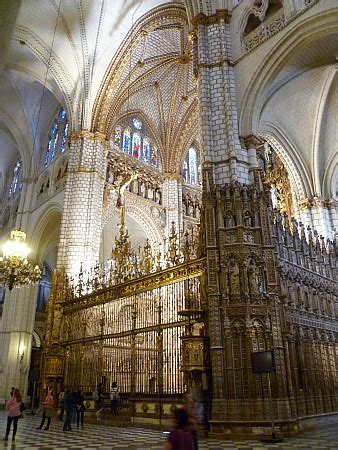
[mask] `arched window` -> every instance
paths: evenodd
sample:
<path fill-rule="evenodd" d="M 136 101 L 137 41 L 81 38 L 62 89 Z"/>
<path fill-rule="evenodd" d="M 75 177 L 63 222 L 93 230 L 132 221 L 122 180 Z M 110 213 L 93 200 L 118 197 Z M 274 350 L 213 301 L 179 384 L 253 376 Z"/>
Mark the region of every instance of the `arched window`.
<path fill-rule="evenodd" d="M 22 163 L 21 159 L 18 159 L 14 167 L 12 175 L 12 178 L 9 191 L 9 198 L 13 197 L 17 191 L 21 190 L 22 186 Z"/>
<path fill-rule="evenodd" d="M 158 169 L 161 167 L 160 158 L 156 146 L 149 136 L 143 135 L 146 131 L 141 120 L 137 118 L 133 118 L 127 120 L 124 126 L 119 124 L 115 128 L 114 132 L 111 137 L 111 146 L 115 149 L 127 153 L 145 164 L 149 164 Z"/>
<path fill-rule="evenodd" d="M 131 145 L 130 138 L 131 140 L 131 132 L 129 128 L 127 128 L 124 130 L 123 139 L 123 151 L 127 153 L 130 153 Z"/>
<path fill-rule="evenodd" d="M 63 153 L 66 149 L 67 145 L 67 139 L 69 127 L 67 116 L 65 111 L 63 107 L 61 107 L 58 114 L 53 123 L 50 130 L 49 134 L 47 147 L 44 158 L 44 166 L 46 167 L 50 164 L 56 159 L 58 155 Z"/>
<path fill-rule="evenodd" d="M 182 170 L 182 175 L 186 183 L 193 184 L 191 185 L 196 185 L 200 184 L 200 177 L 201 171 L 199 153 L 195 147 L 190 147 L 187 153 L 186 159 L 184 160 Z"/>

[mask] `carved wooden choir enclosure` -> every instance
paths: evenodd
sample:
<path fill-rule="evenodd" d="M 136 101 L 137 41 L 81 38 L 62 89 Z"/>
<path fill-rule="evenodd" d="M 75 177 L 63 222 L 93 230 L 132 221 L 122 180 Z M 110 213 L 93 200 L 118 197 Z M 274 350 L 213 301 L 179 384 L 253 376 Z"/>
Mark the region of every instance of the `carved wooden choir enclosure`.
<path fill-rule="evenodd" d="M 137 272 L 136 261 L 128 274 L 126 258 L 112 269 L 97 269 L 90 279 L 81 273 L 75 286 L 61 272 L 55 275 L 47 325 L 45 379 L 51 382 L 62 382 L 72 386 L 82 386 L 87 393 L 103 380 L 108 388 L 112 381 L 117 381 L 122 392 L 133 398 L 148 396 L 177 402 L 194 378 L 200 382 L 204 373 L 208 381 L 204 394 L 213 399 L 211 417 L 223 420 L 229 426 L 247 422 L 269 421 L 266 380 L 261 376 L 252 374 L 250 352 L 274 349 L 276 373 L 273 377 L 273 400 L 277 420 L 287 423 L 300 416 L 329 412 L 335 409 L 335 353 L 334 340 L 335 260 L 334 247 L 308 232 L 294 221 L 270 207 L 269 186 L 263 187 L 258 170 L 256 182 L 250 186 L 232 184 L 219 189 L 211 186 L 203 195 L 204 210 L 198 251 L 206 256 L 197 258 L 187 235 L 179 250 L 177 236 L 173 228 L 165 264 L 161 266 L 161 258 L 145 249 Z M 123 235 L 120 241 L 126 244 L 129 236 Z"/>

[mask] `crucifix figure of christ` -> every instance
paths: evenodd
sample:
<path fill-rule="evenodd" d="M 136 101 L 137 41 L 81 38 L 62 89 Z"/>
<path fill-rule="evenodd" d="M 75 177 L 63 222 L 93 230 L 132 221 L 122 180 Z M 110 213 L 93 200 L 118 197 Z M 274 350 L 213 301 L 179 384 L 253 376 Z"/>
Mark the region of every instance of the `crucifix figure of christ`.
<path fill-rule="evenodd" d="M 116 179 L 113 184 L 113 188 L 116 190 L 117 194 L 116 207 L 121 210 L 120 211 L 120 219 L 121 225 L 124 224 L 125 212 L 125 192 L 127 188 L 133 180 L 137 179 L 138 175 L 139 174 L 133 173 L 134 174 L 129 174 L 125 172 L 121 172 Z"/>

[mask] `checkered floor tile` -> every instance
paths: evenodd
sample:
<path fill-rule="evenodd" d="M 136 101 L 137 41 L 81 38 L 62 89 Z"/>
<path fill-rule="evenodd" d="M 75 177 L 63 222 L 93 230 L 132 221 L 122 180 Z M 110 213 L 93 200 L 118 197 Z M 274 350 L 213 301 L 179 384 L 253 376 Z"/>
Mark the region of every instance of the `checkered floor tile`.
<path fill-rule="evenodd" d="M 54 419 L 49 431 L 35 429 L 40 423 L 40 418 L 28 415 L 19 421 L 16 441 L 12 443 L 11 436 L 8 442 L 1 441 L 0 449 L 48 450 L 53 449 L 63 450 L 70 449 L 82 449 L 93 450 L 98 448 L 102 449 L 159 450 L 163 448 L 167 436 L 159 431 L 135 428 L 119 428 L 109 427 L 98 424 L 87 424 L 84 429 L 77 430 L 75 425 L 72 431 L 62 432 L 62 423 Z M 213 439 L 201 440 L 199 444 L 199 450 L 223 450 L 227 449 L 240 450 L 263 450 L 282 449 L 286 450 L 297 449 L 315 450 L 324 449 L 338 449 L 338 429 L 331 427 L 321 429 L 320 431 L 308 433 L 301 437 L 285 439 L 283 443 L 277 444 L 264 444 L 259 441 L 247 440 L 229 441 L 231 440 L 222 441 Z M 0 414 L 0 427 L 5 433 L 6 416 L 3 410 Z"/>

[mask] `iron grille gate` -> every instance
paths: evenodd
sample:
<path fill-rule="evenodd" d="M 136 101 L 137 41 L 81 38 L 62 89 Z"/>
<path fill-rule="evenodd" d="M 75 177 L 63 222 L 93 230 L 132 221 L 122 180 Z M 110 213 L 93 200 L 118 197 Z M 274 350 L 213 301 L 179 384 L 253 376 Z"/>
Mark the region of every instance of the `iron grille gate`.
<path fill-rule="evenodd" d="M 91 392 L 98 383 L 103 381 L 107 390 L 113 381 L 117 382 L 122 393 L 137 394 L 152 394 L 161 395 L 183 393 L 185 380 L 182 364 L 181 337 L 189 334 L 194 323 L 200 322 L 197 312 L 201 310 L 200 280 L 203 268 L 203 260 L 196 260 L 163 271 L 159 274 L 154 274 L 69 302 L 65 302 L 62 332 L 62 345 L 67 348 L 67 354 L 65 372 L 65 383 L 70 386 L 81 386 L 87 392 Z"/>

